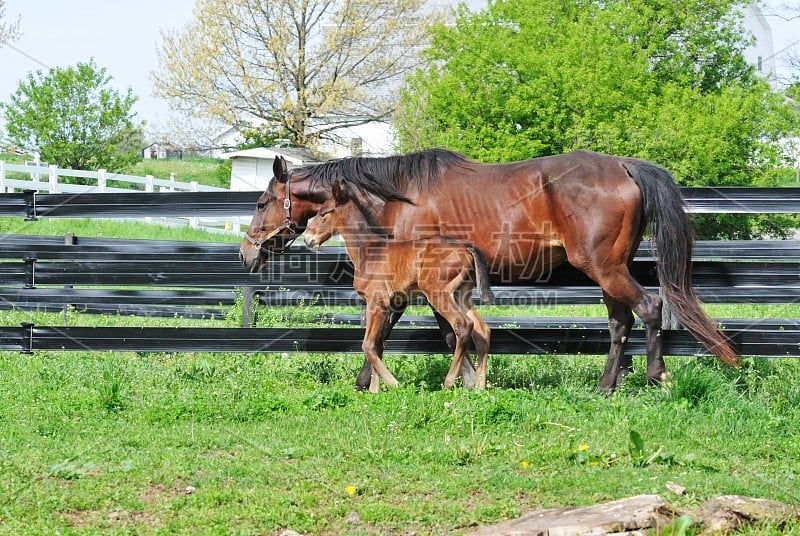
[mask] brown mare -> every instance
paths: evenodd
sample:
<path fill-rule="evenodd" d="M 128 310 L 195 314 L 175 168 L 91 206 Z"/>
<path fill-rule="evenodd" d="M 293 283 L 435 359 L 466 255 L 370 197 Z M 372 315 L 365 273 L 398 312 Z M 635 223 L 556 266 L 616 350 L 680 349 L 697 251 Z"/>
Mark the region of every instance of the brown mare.
<path fill-rule="evenodd" d="M 347 252 L 354 265 L 354 288 L 366 302 L 366 327 L 362 349 L 372 368 L 370 391 L 379 392 L 379 377 L 390 387 L 398 385 L 397 381 L 381 361 L 388 325 L 394 325 L 393 312 L 405 309 L 409 301 L 420 295 L 425 296 L 430 304 L 451 326 L 456 341 L 451 366 L 444 382 L 446 388 L 453 388 L 466 353 L 468 341 L 473 339 L 478 357 L 475 386 L 480 389 L 486 388 L 486 364 L 489 348 L 490 328 L 477 313 L 472 302 L 472 291 L 477 282 L 482 302 L 492 302 L 493 296 L 489 286 L 487 261 L 478 250 L 447 237 L 440 236 L 408 241 L 395 241 L 387 238 L 383 229 L 372 224 L 370 215 L 359 208 L 364 204 L 357 191 L 349 192 L 346 182 L 334 181 L 331 190 L 335 205 L 320 212 L 305 231 L 305 245 L 315 250 L 337 233 L 344 238 Z"/>
<path fill-rule="evenodd" d="M 583 151 L 511 163 L 483 164 L 443 148 L 384 158 L 349 157 L 287 172 L 284 161 L 276 161 L 274 176 L 261 197 L 239 254 L 246 268 L 259 270 L 272 252 L 280 251 L 319 211 L 332 205 L 331 184 L 342 178 L 368 198 L 375 221 L 400 241 L 442 234 L 479 248 L 488 260 L 492 281 L 513 283 L 538 280 L 566 260 L 600 285 L 609 316 L 610 351 L 598 389 L 612 393 L 630 366 L 630 358 L 623 349 L 634 321 L 633 310 L 646 326 L 647 376 L 654 382 L 663 382 L 667 376 L 661 334 L 662 297 L 645 290 L 631 275 L 628 269 L 647 226 L 659 259 L 658 272 L 662 293 L 677 318 L 708 350 L 730 365 L 738 364 L 738 355 L 702 308 L 691 286 L 692 230 L 679 189 L 668 171 L 647 161 Z M 365 366 L 357 381 L 361 389 L 368 383 L 370 370 Z"/>

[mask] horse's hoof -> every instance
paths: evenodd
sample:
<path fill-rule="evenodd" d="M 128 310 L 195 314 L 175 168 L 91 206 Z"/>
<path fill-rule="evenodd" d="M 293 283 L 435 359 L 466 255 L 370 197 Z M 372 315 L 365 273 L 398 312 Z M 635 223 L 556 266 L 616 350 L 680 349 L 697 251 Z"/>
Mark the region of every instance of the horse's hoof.
<path fill-rule="evenodd" d="M 598 392 L 606 396 L 612 396 L 616 390 L 616 385 L 609 385 L 607 382 L 601 381 L 597 388 Z"/>
<path fill-rule="evenodd" d="M 661 375 L 659 382 L 660 386 L 665 390 L 670 390 L 672 386 L 671 377 L 672 377 L 671 373 L 665 371 Z"/>
<path fill-rule="evenodd" d="M 671 374 L 667 371 L 663 371 L 657 374 L 649 375 L 648 380 L 651 383 L 659 386 L 663 388 L 667 389 L 671 388 Z"/>

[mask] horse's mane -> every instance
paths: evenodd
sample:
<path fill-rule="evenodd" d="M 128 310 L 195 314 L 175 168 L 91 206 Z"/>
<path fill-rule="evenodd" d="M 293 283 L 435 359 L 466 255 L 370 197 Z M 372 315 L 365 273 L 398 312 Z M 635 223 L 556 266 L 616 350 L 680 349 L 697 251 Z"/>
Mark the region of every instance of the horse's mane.
<path fill-rule="evenodd" d="M 310 178 L 312 188 L 316 186 L 330 187 L 336 179 L 347 182 L 351 186 L 374 195 L 384 200 L 401 200 L 410 202 L 406 192 L 413 191 L 425 191 L 438 185 L 444 170 L 453 166 L 465 166 L 473 162 L 462 154 L 443 149 L 431 149 L 397 156 L 383 157 L 350 157 L 329 161 L 316 165 L 292 170 L 292 174 Z"/>

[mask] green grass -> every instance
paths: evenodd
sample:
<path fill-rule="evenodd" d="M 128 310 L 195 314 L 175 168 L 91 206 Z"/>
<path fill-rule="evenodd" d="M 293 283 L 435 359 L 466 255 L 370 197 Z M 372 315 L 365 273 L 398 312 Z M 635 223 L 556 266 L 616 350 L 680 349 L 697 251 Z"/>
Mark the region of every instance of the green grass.
<path fill-rule="evenodd" d="M 175 173 L 175 180 L 182 182 L 196 181 L 200 184 L 225 188 L 230 187 L 230 176 L 231 170 L 230 161 L 210 158 L 189 158 L 181 160 L 141 160 L 125 173 L 142 176 L 151 175 L 157 178 L 169 179 L 171 173 Z"/>
<path fill-rule="evenodd" d="M 0 363 L 0 534 L 149 534 L 274 534 L 287 527 L 305 534 L 457 534 L 472 526 L 514 517 L 528 508 L 590 504 L 642 493 L 659 493 L 679 506 L 692 506 L 720 494 L 740 494 L 797 503 L 800 441 L 800 367 L 796 361 L 747 361 L 742 371 L 726 370 L 709 361 L 681 358 L 668 361 L 674 374 L 671 391 L 648 387 L 641 372 L 629 377 L 623 391 L 608 399 L 593 391 L 602 360 L 590 357 L 491 357 L 490 380 L 496 387 L 486 392 L 442 391 L 436 385 L 448 358 L 441 356 L 389 356 L 386 361 L 406 387 L 377 395 L 353 393 L 352 381 L 361 357 L 330 355 L 127 354 L 43 353 L 34 357 L 3 353 Z M 525 376 L 530 389 L 498 387 L 510 375 Z M 685 497 L 671 496 L 664 486 L 670 480 L 688 488 Z M 361 519 L 355 526 L 345 520 L 354 510 Z M 639 447 L 631 443 L 632 432 L 642 439 Z"/>
<path fill-rule="evenodd" d="M 361 355 L 316 354 L 134 353 L 80 352 L 0 353 L 0 534 L 278 534 L 286 527 L 306 535 L 461 534 L 476 524 L 494 523 L 533 508 L 591 504 L 643 493 L 658 493 L 677 506 L 691 507 L 717 495 L 732 494 L 769 498 L 797 505 L 800 497 L 800 361 L 789 359 L 746 359 L 741 369 L 724 368 L 711 359 L 666 358 L 673 376 L 669 390 L 647 385 L 642 357 L 618 394 L 607 398 L 594 392 L 605 359 L 601 356 L 490 356 L 488 392 L 440 389 L 450 356 L 388 355 L 385 361 L 404 387 L 375 395 L 355 393 L 352 388 Z M 184 235 L 188 231 L 112 221 L 0 219 L 0 232 L 132 238 L 222 240 L 222 235 Z M 227 318 L 205 321 L 68 314 L 68 325 L 239 325 L 239 310 L 235 306 Z M 603 305 L 517 308 L 482 307 L 484 315 L 604 316 Z M 259 325 L 309 326 L 322 307 L 259 308 Z M 799 306 L 710 306 L 714 317 L 800 317 Z M 42 325 L 64 325 L 62 314 L 0 312 L 2 325 L 17 325 L 27 319 Z M 800 534 L 800 524 L 787 527 L 757 527 L 746 534 Z M 686 495 L 676 496 L 665 488 L 668 481 L 687 487 Z"/>
<path fill-rule="evenodd" d="M 237 243 L 241 242 L 241 237 L 233 234 L 223 233 L 212 233 L 186 226 L 182 227 L 172 227 L 135 221 L 128 221 L 100 219 L 69 219 L 45 218 L 35 221 L 27 221 L 21 218 L 0 218 L 0 234 L 44 235 L 53 236 L 58 236 L 71 233 L 78 237 L 115 238 L 152 240 L 174 240 L 216 242 L 230 242 Z"/>
<path fill-rule="evenodd" d="M 648 386 L 641 357 L 620 392 L 607 398 L 594 391 L 605 359 L 601 356 L 490 356 L 488 392 L 440 389 L 450 356 L 387 355 L 385 361 L 404 387 L 374 395 L 355 393 L 351 387 L 362 360 L 361 355 L 41 352 L 31 356 L 0 352 L 0 534 L 277 534 L 286 527 L 304 534 L 461 534 L 476 524 L 491 524 L 533 508 L 591 504 L 643 493 L 659 493 L 676 506 L 693 507 L 717 495 L 734 494 L 774 499 L 792 504 L 800 503 L 800 361 L 788 359 L 747 359 L 739 370 L 723 367 L 711 359 L 667 358 L 673 381 L 668 389 Z M 308 325 L 320 307 L 308 306 L 280 311 L 263 307 L 260 325 Z M 134 325 L 142 319 L 72 314 L 70 325 Z M 751 534 L 797 533 L 797 526 L 751 528 Z M 18 323 L 22 313 L 0 312 L 4 326 Z M 666 490 L 667 481 L 687 487 L 683 497 Z M 534 310 L 542 314 L 575 313 L 570 307 Z M 60 315 L 40 315 L 34 321 L 58 325 Z M 163 326 L 196 324 L 172 318 L 156 321 Z M 215 325 L 237 325 L 238 317 L 234 314 Z M 769 314 L 769 305 L 747 313 Z M 736 316 L 730 305 L 723 316 Z"/>

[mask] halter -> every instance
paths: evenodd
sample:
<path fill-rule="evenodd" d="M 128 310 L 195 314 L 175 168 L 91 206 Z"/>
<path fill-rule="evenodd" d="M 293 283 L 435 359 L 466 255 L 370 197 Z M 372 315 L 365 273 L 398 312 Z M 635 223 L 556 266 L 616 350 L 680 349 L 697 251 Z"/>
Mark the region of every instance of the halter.
<path fill-rule="evenodd" d="M 282 254 L 294 241 L 297 237 L 295 226 L 291 219 L 291 202 L 290 179 L 287 175 L 286 184 L 286 196 L 283 203 L 284 213 L 284 222 L 278 227 L 272 231 L 266 236 L 258 241 L 246 232 L 244 238 L 261 252 L 263 244 L 279 234 L 286 229 L 296 234 L 283 246 L 284 247 L 280 250 L 272 253 Z"/>

